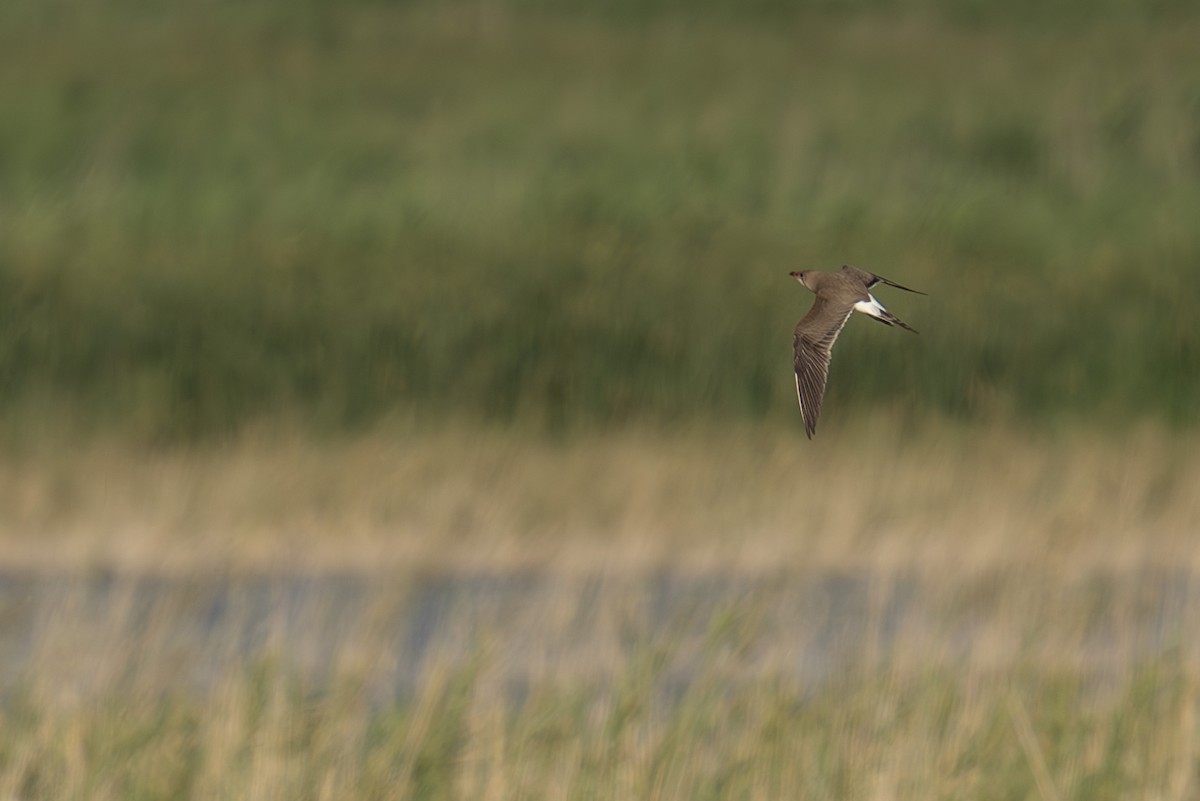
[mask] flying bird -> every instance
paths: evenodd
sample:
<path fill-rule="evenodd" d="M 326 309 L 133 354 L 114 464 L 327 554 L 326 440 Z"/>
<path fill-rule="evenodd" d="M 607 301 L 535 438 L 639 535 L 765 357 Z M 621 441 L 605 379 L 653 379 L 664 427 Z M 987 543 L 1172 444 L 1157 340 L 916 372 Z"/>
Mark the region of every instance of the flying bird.
<path fill-rule="evenodd" d="M 794 360 L 797 394 L 807 436 L 810 440 L 815 432 L 825 389 L 833 344 L 852 313 L 857 310 L 889 326 L 899 326 L 914 333 L 919 333 L 893 315 L 868 291 L 879 283 L 922 295 L 926 293 L 906 287 L 875 274 L 846 264 L 839 272 L 808 270 L 791 272 L 790 276 L 815 294 L 816 298 L 808 313 L 796 324 L 794 331 Z"/>

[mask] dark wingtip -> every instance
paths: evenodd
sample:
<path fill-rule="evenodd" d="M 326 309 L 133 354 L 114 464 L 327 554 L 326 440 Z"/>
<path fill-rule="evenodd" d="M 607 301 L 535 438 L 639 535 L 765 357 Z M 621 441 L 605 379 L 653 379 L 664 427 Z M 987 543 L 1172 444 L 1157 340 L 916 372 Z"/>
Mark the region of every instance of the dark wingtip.
<path fill-rule="evenodd" d="M 905 286 L 886 279 L 879 279 L 887 285 L 915 294 L 926 296 L 928 296 L 928 293 Z"/>
<path fill-rule="evenodd" d="M 815 433 L 816 425 L 816 421 L 810 421 L 806 416 L 802 416 L 806 438 L 812 440 Z"/>

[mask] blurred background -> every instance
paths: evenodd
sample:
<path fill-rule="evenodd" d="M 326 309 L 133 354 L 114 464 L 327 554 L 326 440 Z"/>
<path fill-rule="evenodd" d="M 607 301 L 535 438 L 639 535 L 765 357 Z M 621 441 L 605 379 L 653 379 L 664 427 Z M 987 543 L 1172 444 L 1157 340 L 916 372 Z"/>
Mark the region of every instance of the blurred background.
<path fill-rule="evenodd" d="M 0 655 L 0 797 L 529 797 L 1194 798 L 1200 701 L 1196 527 L 1200 524 L 1200 271 L 1200 6 L 1184 0 L 747 0 L 298 0 L 107 0 L 8 0 L 0 6 Z M 806 442 L 793 388 L 791 329 L 812 301 L 786 274 L 847 262 L 930 294 L 875 293 L 918 337 L 856 318 L 839 338 L 818 438 Z"/>
<path fill-rule="evenodd" d="M 1200 253 L 1200 62 L 1193 45 L 1197 15 L 1189 2 L 979 3 L 966 0 L 741 3 L 401 2 L 106 3 L 100 8 L 67 0 L 14 0 L 4 10 L 0 255 L 0 407 L 10 428 L 52 413 L 83 427 L 164 442 L 220 436 L 281 412 L 322 433 L 368 426 L 391 415 L 556 429 L 674 420 L 795 422 L 789 330 L 810 302 L 787 272 L 854 263 L 931 294 L 881 298 L 924 334 L 917 342 L 863 324 L 849 326 L 828 392 L 831 430 L 870 406 L 986 424 L 1001 414 L 1023 426 L 1082 420 L 1120 429 L 1139 418 L 1186 425 L 1199 402 L 1193 277 Z"/>

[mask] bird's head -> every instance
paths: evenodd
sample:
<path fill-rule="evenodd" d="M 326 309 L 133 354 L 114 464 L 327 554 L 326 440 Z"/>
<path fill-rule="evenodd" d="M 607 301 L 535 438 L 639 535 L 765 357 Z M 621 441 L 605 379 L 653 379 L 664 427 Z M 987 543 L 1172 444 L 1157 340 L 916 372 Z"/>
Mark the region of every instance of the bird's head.
<path fill-rule="evenodd" d="M 808 284 L 807 278 L 809 271 L 794 271 L 788 274 L 799 283 L 800 283 L 811 291 L 812 287 Z"/>

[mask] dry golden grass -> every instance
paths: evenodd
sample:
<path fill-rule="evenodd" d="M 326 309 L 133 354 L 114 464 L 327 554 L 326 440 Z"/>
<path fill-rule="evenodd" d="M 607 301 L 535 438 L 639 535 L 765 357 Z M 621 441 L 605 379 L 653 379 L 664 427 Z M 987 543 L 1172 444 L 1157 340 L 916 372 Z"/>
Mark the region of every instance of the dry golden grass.
<path fill-rule="evenodd" d="M 543 567 L 585 571 L 614 567 L 766 571 L 852 567 L 958 574 L 1034 565 L 1066 576 L 1102 565 L 1196 567 L 1192 535 L 1200 513 L 1200 437 L 1146 426 L 1108 435 L 1089 430 L 1033 433 L 933 423 L 903 429 L 895 419 L 875 416 L 853 431 L 832 425 L 810 444 L 789 429 L 754 427 L 662 432 L 639 430 L 551 439 L 519 433 L 448 427 L 428 431 L 401 426 L 328 442 L 281 434 L 252 434 L 222 445 L 155 451 L 104 441 L 16 448 L 0 462 L 0 561 L 9 562 L 184 571 L 216 567 L 332 567 L 387 571 L 425 567 Z"/>
<path fill-rule="evenodd" d="M 913 428 L 879 415 L 854 432 L 830 425 L 815 442 L 767 428 L 590 434 L 558 440 L 463 428 L 421 431 L 405 425 L 335 442 L 260 432 L 221 446 L 155 451 L 110 441 L 11 448 L 0 470 L 0 561 L 5 579 L 40 574 L 65 583 L 23 594 L 0 582 L 0 647 L 8 655 L 0 700 L 0 798 L 536 798 L 1189 799 L 1197 790 L 1200 653 L 1188 635 L 1200 618 L 1192 528 L 1200 516 L 1200 450 L 1196 436 L 1142 427 L 1109 440 L 1086 430 L 1035 434 L 930 423 Z M 440 610 L 424 607 L 448 576 L 459 602 Z M 333 577 L 290 595 L 289 576 Z M 410 625 L 432 620 L 428 641 L 415 646 Z M 480 579 L 500 590 L 471 595 Z"/>

